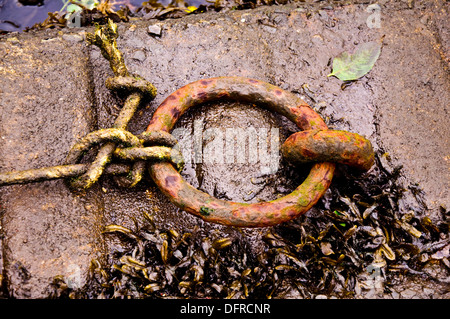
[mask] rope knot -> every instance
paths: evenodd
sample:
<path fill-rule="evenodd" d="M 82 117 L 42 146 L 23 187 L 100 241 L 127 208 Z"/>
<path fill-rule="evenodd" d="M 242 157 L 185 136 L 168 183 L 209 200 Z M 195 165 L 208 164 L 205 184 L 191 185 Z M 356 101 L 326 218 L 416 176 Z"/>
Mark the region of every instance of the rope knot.
<path fill-rule="evenodd" d="M 135 186 L 142 179 L 146 161 L 156 162 L 161 161 L 174 163 L 178 171 L 182 170 L 184 163 L 181 153 L 173 147 L 179 142 L 169 133 L 160 131 L 145 132 L 137 136 L 124 129 L 110 128 L 108 129 L 101 129 L 90 133 L 76 143 L 69 152 L 66 160 L 66 164 L 74 164 L 80 161 L 83 155 L 96 145 L 103 144 L 98 153 L 96 158 L 91 164 L 88 170 L 85 174 L 71 179 L 70 185 L 74 188 L 79 188 L 86 189 L 96 182 L 110 163 L 113 157 L 123 160 L 134 162 L 126 177 L 122 176 L 117 182 L 121 185 L 131 187 Z"/>

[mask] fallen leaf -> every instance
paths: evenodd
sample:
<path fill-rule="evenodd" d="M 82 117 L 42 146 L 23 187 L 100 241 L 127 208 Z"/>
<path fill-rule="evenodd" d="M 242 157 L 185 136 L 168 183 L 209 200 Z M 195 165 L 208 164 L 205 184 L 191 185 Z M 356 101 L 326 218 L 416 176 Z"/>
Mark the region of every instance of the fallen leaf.
<path fill-rule="evenodd" d="M 191 13 L 197 10 L 198 8 L 194 6 L 189 6 L 184 10 L 188 13 Z"/>
<path fill-rule="evenodd" d="M 380 40 L 363 43 L 358 46 L 353 54 L 349 54 L 348 52 L 344 52 L 333 59 L 333 72 L 327 76 L 334 76 L 344 81 L 356 80 L 369 72 L 373 67 L 381 52 L 382 43 L 382 39 Z"/>

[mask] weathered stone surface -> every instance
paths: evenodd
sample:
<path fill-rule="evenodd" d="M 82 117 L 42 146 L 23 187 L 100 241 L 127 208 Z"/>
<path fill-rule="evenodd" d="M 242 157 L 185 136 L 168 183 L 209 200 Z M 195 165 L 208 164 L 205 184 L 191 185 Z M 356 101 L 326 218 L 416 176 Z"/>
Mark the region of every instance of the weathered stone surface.
<path fill-rule="evenodd" d="M 152 37 L 145 31 L 150 23 L 142 22 L 136 23 L 137 27 L 121 26 L 119 44 L 131 71 L 139 74 L 154 83 L 158 90 L 158 96 L 131 125 L 137 132 L 145 127 L 153 109 L 169 94 L 183 85 L 202 78 L 237 75 L 258 78 L 294 92 L 303 92 L 301 86 L 306 83 L 311 91 L 313 100 L 306 97 L 313 106 L 320 110 L 324 117 L 331 116 L 334 120 L 329 127 L 337 129 L 346 129 L 363 135 L 371 139 L 376 149 L 386 151 L 392 159 L 391 166 L 403 165 L 406 179 L 410 182 L 417 182 L 425 192 L 430 215 L 439 219 L 439 205 L 449 206 L 448 179 L 441 176 L 448 173 L 448 145 L 446 137 L 450 134 L 446 122 L 447 110 L 444 102 L 448 99 L 448 75 L 437 47 L 439 39 L 420 22 L 421 12 L 417 10 L 393 10 L 387 5 L 381 9 L 382 23 L 380 28 L 369 28 L 367 22 L 369 16 L 364 5 L 342 7 L 332 11 L 322 11 L 309 17 L 303 9 L 291 6 L 260 8 L 255 10 L 187 17 L 182 20 L 165 21 L 162 25 L 164 32 L 161 37 Z M 343 51 L 350 51 L 357 43 L 378 39 L 385 36 L 383 51 L 373 70 L 367 75 L 343 91 L 339 79 L 326 77 L 331 71 L 330 60 Z M 96 78 L 104 80 L 101 76 L 108 63 L 96 61 L 101 58 L 98 53 L 93 53 Z M 236 190 L 235 185 L 223 183 L 217 177 L 210 177 L 219 184 L 218 188 L 232 193 Z M 144 61 L 133 59 L 135 52 L 143 52 L 147 55 Z M 100 123 L 106 126 L 113 121 L 100 113 Z M 205 112 L 195 115 L 189 124 L 182 125 L 192 127 L 194 120 L 204 116 Z M 248 123 L 237 114 L 241 127 L 248 127 Z M 104 96 L 97 94 L 102 101 L 108 98 L 109 92 L 104 91 Z M 266 25 L 272 26 L 277 32 L 268 32 Z M 227 197 L 236 200 L 242 199 L 237 195 Z M 413 118 L 404 122 L 406 116 Z M 426 104 L 433 105 L 432 111 Z M 207 114 L 215 114 L 213 109 Z M 251 177 L 244 174 L 243 179 Z"/>
<path fill-rule="evenodd" d="M 77 44 L 67 42 L 58 37 L 47 38 L 44 33 L 40 36 L 21 35 L 19 41 L 0 41 L 0 51 L 3 58 L 0 65 L 1 82 L 0 165 L 2 171 L 29 169 L 61 164 L 70 148 L 76 140 L 88 133 L 95 126 L 95 114 L 91 106 L 90 76 L 83 43 Z M 94 258 L 102 243 L 98 240 L 101 215 L 99 198 L 94 190 L 81 197 L 69 191 L 64 182 L 60 180 L 30 185 L 20 185 L 4 187 L 0 190 L 4 256 L 4 273 L 8 278 L 8 295 L 17 298 L 41 298 L 49 295 L 49 288 L 54 276 L 61 275 L 76 288 L 84 285 L 90 261 Z"/>
<path fill-rule="evenodd" d="M 372 85 L 373 94 L 376 98 L 378 126 L 377 139 L 391 158 L 394 165 L 402 165 L 404 173 L 409 182 L 418 184 L 419 188 L 425 192 L 426 205 L 435 212 L 441 204 L 448 209 L 450 204 L 450 146 L 449 142 L 450 132 L 450 127 L 444 124 L 449 117 L 447 104 L 450 99 L 448 65 L 441 59 L 438 40 L 432 34 L 420 21 L 420 15 L 413 11 L 404 11 L 401 15 L 393 16 L 384 22 L 384 28 L 397 31 L 386 37 L 382 60 L 386 63 L 386 67 L 375 68 L 371 76 L 381 80 L 377 85 Z"/>
<path fill-rule="evenodd" d="M 440 219 L 439 206 L 449 207 L 449 181 L 447 108 L 449 77 L 441 42 L 446 33 L 442 26 L 442 11 L 449 7 L 441 1 L 436 1 L 436 7 L 424 17 L 420 9 L 410 10 L 406 4 L 400 8 L 381 5 L 381 28 L 370 28 L 367 23 L 369 15 L 365 5 L 352 5 L 311 12 L 292 6 L 261 7 L 255 10 L 195 15 L 178 20 L 142 21 L 119 25 L 118 45 L 130 70 L 153 83 L 158 90 L 156 99 L 138 112 L 128 128 L 137 134 L 145 129 L 153 111 L 169 94 L 184 85 L 203 78 L 238 75 L 260 79 L 301 95 L 326 118 L 331 128 L 349 130 L 363 135 L 370 139 L 376 150 L 387 154 L 382 158 L 387 168 L 403 165 L 405 188 L 417 182 L 424 193 L 429 210 L 423 213 L 435 219 Z M 2 170 L 19 169 L 59 164 L 75 139 L 82 136 L 94 126 L 95 114 L 100 128 L 111 127 L 122 101 L 104 87 L 105 79 L 113 74 L 96 48 L 90 49 L 89 64 L 83 57 L 84 45 L 66 36 L 67 43 L 57 33 L 35 34 L 35 39 L 22 35 L 0 42 L 1 48 L 10 52 L 1 66 L 2 77 L 2 138 L 0 145 Z M 222 226 L 207 224 L 177 209 L 149 181 L 131 190 L 119 188 L 108 178 L 103 178 L 100 185 L 102 191 L 79 197 L 69 192 L 63 182 L 48 182 L 34 185 L 9 187 L 2 190 L 2 225 L 5 235 L 3 244 L 8 252 L 5 258 L 12 294 L 23 297 L 44 295 L 45 281 L 53 275 L 62 274 L 68 276 L 75 267 L 63 262 L 64 256 L 71 255 L 75 265 L 87 264 L 100 226 L 112 223 L 134 228 L 133 218 L 140 221 L 143 212 L 152 212 L 159 227 L 188 231 L 196 225 L 233 236 L 238 230 Z M 258 178 L 259 166 L 222 165 L 203 163 L 186 167 L 184 175 L 192 184 L 211 194 L 232 200 L 247 201 L 267 200 L 288 192 L 296 185 L 279 185 L 276 181 L 287 177 L 281 167 L 274 179 L 265 181 L 264 188 L 250 180 Z M 235 127 L 282 127 L 282 136 L 286 136 L 296 128 L 285 120 L 258 109 L 247 111 L 245 105 L 225 104 L 189 111 L 176 127 L 193 130 L 195 120 L 202 120 L 206 128 Z M 370 73 L 343 90 L 338 79 L 326 76 L 331 72 L 331 59 L 343 51 L 350 51 L 359 43 L 383 37 L 384 41 L 381 56 Z M 261 229 L 242 231 L 253 238 L 254 250 L 259 248 Z M 23 81 L 17 86 L 19 79 L 27 76 L 31 79 L 43 77 L 42 72 L 52 74 L 44 82 Z M 112 237 L 106 236 L 107 252 L 120 248 Z M 157 23 L 161 29 L 161 35 L 148 34 L 149 26 Z M 414 201 L 406 200 L 403 209 L 413 209 Z M 24 266 L 32 276 L 20 274 Z M 31 137 L 16 147 L 11 144 Z M 414 198 L 413 192 L 409 190 L 404 196 Z M 44 273 L 40 273 L 43 264 L 49 265 Z M 46 45 L 37 46 L 47 36 Z M 258 195 L 245 197 L 252 191 Z M 90 100 L 91 88 L 95 97 Z M 50 112 L 58 106 L 58 113 Z M 81 247 L 88 247 L 83 255 Z M 301 89 L 305 83 L 309 89 Z"/>

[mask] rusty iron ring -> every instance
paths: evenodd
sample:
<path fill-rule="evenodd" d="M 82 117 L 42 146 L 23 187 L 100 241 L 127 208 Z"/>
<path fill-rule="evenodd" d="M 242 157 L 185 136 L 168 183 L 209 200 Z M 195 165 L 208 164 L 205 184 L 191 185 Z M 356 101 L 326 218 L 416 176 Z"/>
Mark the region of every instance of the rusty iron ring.
<path fill-rule="evenodd" d="M 242 203 L 220 200 L 195 188 L 184 180 L 170 163 L 153 163 L 149 165 L 150 175 L 163 193 L 178 207 L 209 222 L 240 227 L 257 227 L 270 226 L 288 221 L 308 211 L 320 198 L 324 194 L 331 182 L 335 168 L 335 163 L 324 162 L 313 164 L 309 174 L 303 183 L 291 193 L 281 198 L 267 202 L 255 203 Z M 240 77 L 220 77 L 196 81 L 179 89 L 167 97 L 157 109 L 154 114 L 146 131 L 162 131 L 169 132 L 174 126 L 177 120 L 191 107 L 220 99 L 225 99 L 246 102 L 252 105 L 258 105 L 280 114 L 291 120 L 302 130 L 327 130 L 327 126 L 321 117 L 305 102 L 293 94 L 270 84 L 258 80 Z"/>

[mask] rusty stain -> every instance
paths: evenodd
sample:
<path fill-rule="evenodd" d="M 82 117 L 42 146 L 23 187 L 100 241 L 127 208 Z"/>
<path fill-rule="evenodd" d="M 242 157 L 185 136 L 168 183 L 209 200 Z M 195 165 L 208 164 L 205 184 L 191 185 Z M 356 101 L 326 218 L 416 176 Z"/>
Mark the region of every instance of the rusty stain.
<path fill-rule="evenodd" d="M 167 195 L 172 202 L 180 208 L 209 222 L 240 227 L 256 227 L 271 226 L 288 221 L 308 211 L 320 198 L 330 185 L 335 167 L 335 163 L 324 162 L 313 165 L 309 174 L 303 183 L 290 194 L 272 201 L 252 204 L 220 200 L 216 198 L 198 190 L 184 180 L 171 164 L 165 163 L 154 163 L 150 165 L 150 173 L 153 179 L 162 192 Z M 191 83 L 179 89 L 173 93 L 157 108 L 146 131 L 162 131 L 169 132 L 178 120 L 169 114 L 176 114 L 180 117 L 191 107 L 216 100 L 224 97 L 230 100 L 246 102 L 264 107 L 285 116 L 296 124 L 302 130 L 309 130 L 314 129 L 327 130 L 327 126 L 320 116 L 303 101 L 293 94 L 270 84 L 258 80 L 239 77 L 218 77 Z"/>
<path fill-rule="evenodd" d="M 329 161 L 348 165 L 365 171 L 371 168 L 374 163 L 374 153 L 370 141 L 358 134 L 345 131 L 333 130 L 309 130 L 292 134 L 284 143 L 281 148 L 283 156 L 290 162 L 298 163 L 319 162 Z"/>

